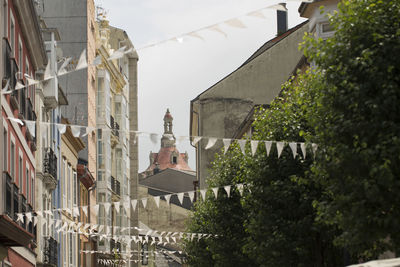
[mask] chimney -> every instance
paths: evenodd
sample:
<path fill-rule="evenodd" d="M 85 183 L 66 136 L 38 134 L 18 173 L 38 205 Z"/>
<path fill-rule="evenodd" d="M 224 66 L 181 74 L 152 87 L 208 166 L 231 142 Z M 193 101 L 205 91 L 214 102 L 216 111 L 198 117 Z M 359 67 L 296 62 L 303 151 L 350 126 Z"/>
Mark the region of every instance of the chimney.
<path fill-rule="evenodd" d="M 287 12 L 286 3 L 279 3 L 279 7 L 277 10 L 277 36 L 278 36 L 286 32 L 288 28 L 288 19 Z"/>

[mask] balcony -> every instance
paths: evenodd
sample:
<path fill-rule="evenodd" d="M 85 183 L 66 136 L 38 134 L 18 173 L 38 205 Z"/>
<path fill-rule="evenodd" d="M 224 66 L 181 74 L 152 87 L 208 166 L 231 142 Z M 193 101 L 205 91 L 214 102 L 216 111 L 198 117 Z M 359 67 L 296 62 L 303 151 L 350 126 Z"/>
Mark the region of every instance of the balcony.
<path fill-rule="evenodd" d="M 112 176 L 111 177 L 111 188 L 114 193 L 119 196 L 120 196 L 120 182 Z"/>
<path fill-rule="evenodd" d="M 57 260 L 58 256 L 57 254 L 58 242 L 52 237 L 44 237 L 44 241 L 43 260 L 44 266 L 57 266 Z"/>
<path fill-rule="evenodd" d="M 51 148 L 45 148 L 44 150 L 43 173 L 43 177 L 44 183 L 51 189 L 49 190 L 53 190 L 56 188 L 57 184 L 57 158 L 55 154 Z"/>
<path fill-rule="evenodd" d="M 119 130 L 120 128 L 118 123 L 116 123 L 114 117 L 110 115 L 110 125 L 112 129 L 111 144 L 112 147 L 115 147 L 119 142 Z"/>
<path fill-rule="evenodd" d="M 17 218 L 16 213 L 22 212 L 23 208 L 27 208 L 26 205 L 26 198 L 25 201 L 25 207 L 23 202 L 24 198 L 19 194 L 19 190 L 17 186 L 12 182 L 12 178 L 7 172 L 3 172 L 2 183 L 5 193 L 3 197 L 4 201 L 5 208 L 4 209 L 5 213 L 2 215 L 0 215 L 0 243 L 6 246 L 26 246 L 33 240 L 34 236 L 28 232 L 25 227 L 20 226 L 25 224 L 25 222 L 20 224 L 16 222 Z"/>

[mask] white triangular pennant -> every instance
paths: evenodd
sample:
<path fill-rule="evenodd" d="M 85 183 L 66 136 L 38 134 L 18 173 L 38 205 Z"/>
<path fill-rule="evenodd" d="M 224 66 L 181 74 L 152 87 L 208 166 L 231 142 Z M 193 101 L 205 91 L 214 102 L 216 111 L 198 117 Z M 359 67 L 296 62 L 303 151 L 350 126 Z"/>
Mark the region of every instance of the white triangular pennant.
<path fill-rule="evenodd" d="M 146 208 L 147 204 L 147 198 L 143 198 L 141 199 L 143 207 Z"/>
<path fill-rule="evenodd" d="M 240 195 L 243 196 L 243 193 L 244 189 L 242 188 L 244 188 L 243 184 L 237 184 L 236 186 L 239 191 Z"/>
<path fill-rule="evenodd" d="M 237 141 L 243 154 L 245 155 L 245 147 L 247 140 L 243 139 L 241 139 Z"/>
<path fill-rule="evenodd" d="M 283 150 L 284 146 L 285 143 L 283 142 L 276 142 L 278 157 L 279 159 L 281 155 L 281 154 Z"/>
<path fill-rule="evenodd" d="M 223 31 L 222 31 L 218 25 L 217 24 L 207 27 L 208 30 L 211 30 L 217 32 L 221 34 L 226 38 L 227 38 L 227 34 Z"/>
<path fill-rule="evenodd" d="M 87 49 L 84 49 L 81 54 L 77 65 L 76 68 L 76 70 L 82 69 L 87 67 L 86 50 Z"/>
<path fill-rule="evenodd" d="M 290 142 L 289 145 L 291 149 L 293 154 L 293 158 L 296 158 L 297 154 L 297 143 L 295 142 Z"/>
<path fill-rule="evenodd" d="M 19 90 L 23 88 L 25 88 L 25 86 L 20 82 L 18 80 L 15 86 L 15 90 Z"/>
<path fill-rule="evenodd" d="M 215 144 L 217 140 L 217 138 L 214 138 L 210 137 L 208 141 L 208 143 L 206 147 L 205 146 L 205 150 L 207 150 L 213 147 Z"/>
<path fill-rule="evenodd" d="M 314 156 L 315 157 L 317 149 L 318 149 L 318 145 L 314 143 L 312 145 L 312 149 Z"/>
<path fill-rule="evenodd" d="M 231 139 L 223 138 L 225 139 L 222 139 L 224 146 L 224 153 L 225 155 L 228 150 L 231 142 Z"/>
<path fill-rule="evenodd" d="M 25 123 L 29 131 L 29 133 L 33 136 L 31 137 L 35 137 L 35 129 L 36 125 L 35 121 L 25 121 Z"/>
<path fill-rule="evenodd" d="M 301 144 L 300 142 L 301 152 L 302 150 L 303 159 L 307 158 L 306 157 L 306 143 L 302 142 Z"/>
<path fill-rule="evenodd" d="M 43 217 L 43 212 L 41 211 L 36 211 L 37 216 L 44 218 Z"/>
<path fill-rule="evenodd" d="M 251 148 L 252 156 L 254 156 L 256 152 L 258 147 L 259 141 L 255 140 L 251 140 Z"/>
<path fill-rule="evenodd" d="M 157 143 L 159 139 L 159 138 L 158 134 L 154 133 L 150 133 L 150 139 L 153 144 L 157 144 Z"/>
<path fill-rule="evenodd" d="M 78 138 L 80 135 L 81 127 L 79 126 L 73 125 L 69 126 L 71 127 L 71 131 L 74 137 Z"/>
<path fill-rule="evenodd" d="M 228 197 L 230 197 L 231 186 L 229 184 L 228 186 L 224 186 L 224 188 L 226 192 Z"/>
<path fill-rule="evenodd" d="M 258 18 L 264 19 L 266 18 L 262 12 L 260 11 L 254 11 L 249 13 L 248 12 L 247 16 L 257 17 Z"/>
<path fill-rule="evenodd" d="M 273 141 L 265 141 L 265 145 L 267 154 L 268 157 L 269 155 L 271 150 L 272 142 Z"/>
<path fill-rule="evenodd" d="M 189 193 L 188 191 L 189 198 L 192 203 L 193 203 L 193 201 L 195 193 L 194 191 L 190 191 Z"/>
<path fill-rule="evenodd" d="M 192 144 L 193 142 L 193 146 L 194 146 L 203 138 L 199 136 L 195 136 L 193 139 Z"/>
<path fill-rule="evenodd" d="M 95 130 L 97 128 L 89 126 L 87 128 L 86 126 L 85 133 L 81 136 L 84 137 L 86 136 Z"/>
<path fill-rule="evenodd" d="M 212 190 L 215 196 L 215 199 L 217 199 L 218 194 L 218 190 L 219 188 L 218 187 L 214 187 L 213 189 L 212 187 Z"/>
<path fill-rule="evenodd" d="M 21 213 L 17 213 L 17 218 L 16 222 L 23 222 L 24 220 L 24 215 Z"/>
<path fill-rule="evenodd" d="M 203 200 L 205 200 L 206 193 L 206 189 L 201 189 L 203 190 L 200 190 L 201 195 Z"/>
<path fill-rule="evenodd" d="M 37 217 L 33 217 L 33 225 L 36 226 L 38 221 L 38 218 Z"/>
<path fill-rule="evenodd" d="M 168 205 L 170 204 L 170 202 L 171 194 L 167 194 L 169 195 L 165 195 L 164 198 L 165 198 Z"/>
<path fill-rule="evenodd" d="M 159 208 L 160 200 L 160 196 L 154 196 L 153 198 L 156 204 L 157 208 Z"/>
<path fill-rule="evenodd" d="M 237 18 L 233 18 L 235 19 L 231 19 L 225 22 L 228 25 L 232 27 L 239 28 L 247 28 L 242 22 L 242 21 Z"/>
<path fill-rule="evenodd" d="M 272 9 L 283 11 L 287 11 L 287 8 L 284 6 L 280 4 L 275 4 L 277 5 L 272 5 L 267 7 L 267 8 Z"/>
<path fill-rule="evenodd" d="M 26 213 L 25 212 L 26 219 L 28 224 L 29 223 L 32 221 L 32 213 L 30 212 Z"/>
<path fill-rule="evenodd" d="M 131 200 L 131 204 L 133 211 L 135 211 L 137 204 L 137 200 Z"/>
<path fill-rule="evenodd" d="M 204 41 L 204 38 L 201 36 L 196 32 L 191 32 L 187 34 L 189 36 L 200 39 L 200 40 Z"/>
<path fill-rule="evenodd" d="M 69 58 L 65 59 L 65 60 L 58 71 L 57 75 L 61 76 L 62 75 L 66 74 L 67 72 L 67 70 L 65 69 L 72 59 L 73 58 Z"/>
<path fill-rule="evenodd" d="M 10 117 L 8 117 L 9 120 L 17 123 L 21 125 L 22 127 L 24 125 L 23 121 L 19 119 Z"/>
<path fill-rule="evenodd" d="M 61 133 L 59 134 L 64 134 L 66 131 L 66 125 L 64 124 L 56 124 L 57 127 L 59 132 Z"/>
<path fill-rule="evenodd" d="M 184 193 L 178 193 L 177 195 L 178 199 L 181 204 L 182 206 L 183 204 Z"/>

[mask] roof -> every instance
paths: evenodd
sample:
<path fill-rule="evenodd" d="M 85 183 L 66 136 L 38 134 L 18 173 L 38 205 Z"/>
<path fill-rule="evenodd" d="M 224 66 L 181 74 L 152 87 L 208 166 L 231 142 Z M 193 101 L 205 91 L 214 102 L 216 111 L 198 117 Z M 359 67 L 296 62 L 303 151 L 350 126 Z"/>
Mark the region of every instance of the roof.
<path fill-rule="evenodd" d="M 185 153 L 179 153 L 179 152 L 175 146 L 171 147 L 162 147 L 158 153 L 151 153 L 150 155 L 152 162 L 152 164 L 147 168 L 145 172 L 154 170 L 158 163 L 158 168 L 161 170 L 170 169 L 168 168 L 186 171 L 192 171 L 192 170 L 189 166 L 186 160 L 187 154 Z M 172 163 L 171 160 L 171 156 L 174 152 L 178 157 L 177 158 L 177 164 Z"/>
<path fill-rule="evenodd" d="M 201 95 L 213 88 L 216 85 L 223 81 L 244 66 L 251 62 L 256 58 L 271 48 L 290 35 L 298 30 L 303 26 L 308 23 L 308 20 L 303 22 L 288 30 L 282 34 L 268 41 L 255 52 L 238 68 L 210 87 L 198 95 L 198 96 L 194 99 L 190 101 L 193 102 L 199 99 Z"/>
<path fill-rule="evenodd" d="M 161 191 L 170 193 L 174 193 L 185 192 L 193 190 L 193 181 L 197 181 L 196 180 L 195 172 L 190 173 L 190 172 L 173 169 L 167 169 L 148 177 L 139 180 L 139 184 L 153 189 Z"/>

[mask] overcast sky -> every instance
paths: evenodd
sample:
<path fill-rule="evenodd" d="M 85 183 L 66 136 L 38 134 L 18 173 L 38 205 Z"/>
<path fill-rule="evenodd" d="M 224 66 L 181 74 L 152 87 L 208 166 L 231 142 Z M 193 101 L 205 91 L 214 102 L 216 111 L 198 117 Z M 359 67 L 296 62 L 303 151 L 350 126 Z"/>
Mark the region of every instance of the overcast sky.
<path fill-rule="evenodd" d="M 96 4 L 104 8 L 108 13 L 107 17 L 111 25 L 125 30 L 138 51 L 139 57 L 138 75 L 139 83 L 138 87 L 139 93 L 139 131 L 163 134 L 163 117 L 168 107 L 174 119 L 174 130 L 175 136 L 189 136 L 190 101 L 202 92 L 236 69 L 254 52 L 263 44 L 276 35 L 276 11 L 272 9 L 263 11 L 265 19 L 242 15 L 281 2 L 276 0 L 135 0 L 95 0 Z M 208 30 L 197 32 L 203 37 L 204 41 L 196 38 L 186 37 L 180 42 L 169 41 L 150 48 L 139 49 L 149 44 L 155 43 L 235 17 L 239 18 L 248 28 L 242 29 L 234 28 L 223 24 L 221 28 L 227 36 Z M 139 141 L 139 171 L 143 171 L 149 164 L 149 151 L 158 152 L 160 145 L 159 141 L 155 146 L 148 138 L 141 137 Z M 289 17 L 289 28 L 305 20 L 298 16 L 298 7 L 301 1 L 288 1 Z M 189 165 L 195 169 L 195 154 L 187 139 L 176 146 L 181 152 L 189 152 Z"/>

